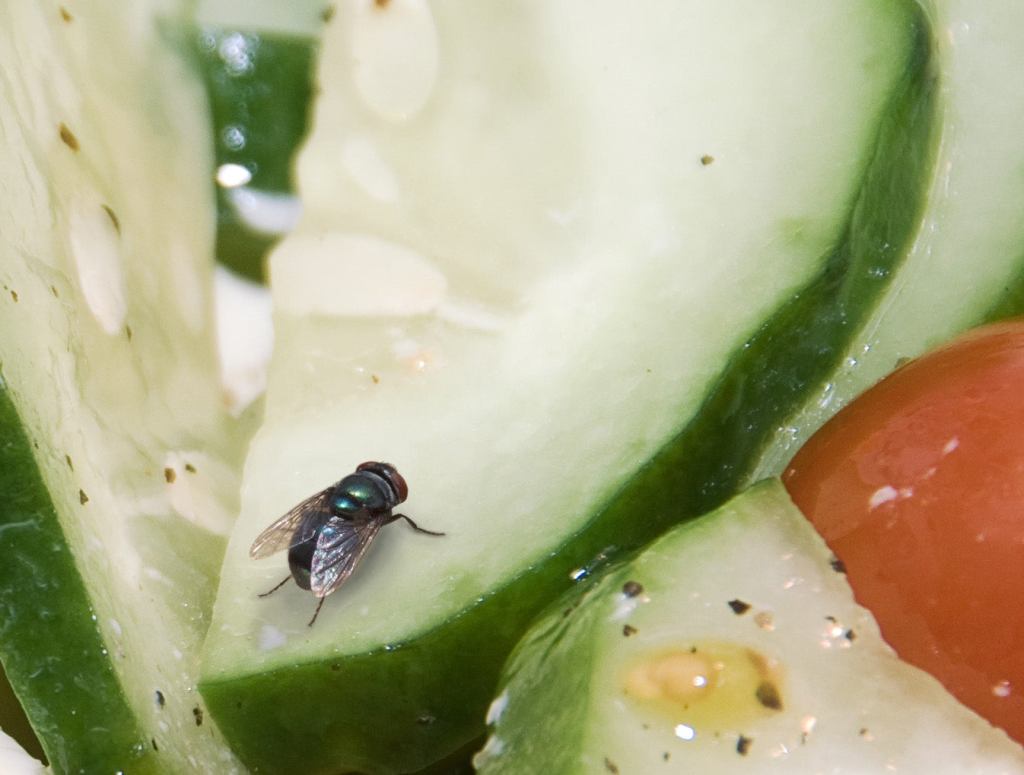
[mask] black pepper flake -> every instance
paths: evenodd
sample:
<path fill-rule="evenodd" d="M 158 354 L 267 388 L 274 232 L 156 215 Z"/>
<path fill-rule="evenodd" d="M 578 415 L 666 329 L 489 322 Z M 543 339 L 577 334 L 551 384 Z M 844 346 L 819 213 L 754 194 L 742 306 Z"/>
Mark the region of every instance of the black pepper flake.
<path fill-rule="evenodd" d="M 133 337 L 133 332 L 130 326 L 126 324 L 125 329 L 126 338 L 130 342 Z"/>
<path fill-rule="evenodd" d="M 669 761 L 670 759 L 670 752 L 666 751 L 662 753 L 662 757 L 665 762 Z"/>
<path fill-rule="evenodd" d="M 203 711 L 199 706 L 195 706 L 192 711 L 195 719 L 196 726 L 201 726 L 203 722 Z"/>
<path fill-rule="evenodd" d="M 604 765 L 607 771 L 615 775 L 619 774 L 619 770 L 618 766 L 607 757 L 604 757 Z"/>
<path fill-rule="evenodd" d="M 156 703 L 159 708 L 163 708 L 165 705 L 165 698 L 163 694 L 160 690 L 155 690 L 155 699 Z"/>
<path fill-rule="evenodd" d="M 80 489 L 79 492 L 80 505 L 84 505 L 89 502 L 89 498 L 84 490 Z"/>
<path fill-rule="evenodd" d="M 701 166 L 708 166 L 714 162 L 715 160 L 713 156 L 706 154 L 701 156 L 700 160 Z"/>
<path fill-rule="evenodd" d="M 636 628 L 628 624 L 625 624 L 622 630 L 623 636 L 628 637 L 638 632 Z"/>
<path fill-rule="evenodd" d="M 781 696 L 777 687 L 773 682 L 766 680 L 760 683 L 755 692 L 755 696 L 759 703 L 766 708 L 773 710 L 781 710 L 783 706 Z"/>
<path fill-rule="evenodd" d="M 59 298 L 59 292 L 55 285 L 51 285 L 50 288 L 51 292 L 55 298 Z"/>
<path fill-rule="evenodd" d="M 187 472 L 192 473 L 196 473 L 196 468 L 190 463 L 185 463 L 184 467 Z"/>
<path fill-rule="evenodd" d="M 121 226 L 119 218 L 113 209 L 106 204 L 100 205 L 107 215 L 113 226 L 116 232 L 120 235 L 121 231 Z"/>
<path fill-rule="evenodd" d="M 331 5 L 327 5 L 321 12 L 321 19 L 325 24 L 330 22 L 334 16 L 336 11 L 335 6 Z"/>
<path fill-rule="evenodd" d="M 62 142 L 72 150 L 77 152 L 80 147 L 79 141 L 72 131 L 63 122 L 59 124 L 59 135 Z"/>
<path fill-rule="evenodd" d="M 847 629 L 844 634 L 844 636 L 848 641 L 853 642 L 857 636 L 854 630 L 850 629 Z"/>
<path fill-rule="evenodd" d="M 747 756 L 754 739 L 741 735 L 737 738 L 736 749 L 737 753 L 743 756 Z"/>
<path fill-rule="evenodd" d="M 834 556 L 830 558 L 829 563 L 832 569 L 836 572 L 842 574 L 846 574 L 847 570 L 845 565 L 842 560 Z"/>
<path fill-rule="evenodd" d="M 379 384 L 380 382 L 380 378 L 379 376 L 375 374 L 371 374 L 371 379 L 374 384 Z"/>
<path fill-rule="evenodd" d="M 168 467 L 164 469 L 164 478 L 167 483 L 174 483 L 176 479 L 176 471 L 172 468 Z"/>
<path fill-rule="evenodd" d="M 74 467 L 73 462 L 70 456 L 71 455 L 66 454 L 65 457 L 66 462 L 68 466 L 71 471 L 74 471 Z"/>
<path fill-rule="evenodd" d="M 10 294 L 14 302 L 18 302 L 18 297 L 19 299 L 17 292 L 12 289 L 11 291 L 10 289 Z"/>
<path fill-rule="evenodd" d="M 636 581 L 630 580 L 625 583 L 622 588 L 622 592 L 626 597 L 633 598 L 638 596 L 643 593 L 644 587 Z"/>
<path fill-rule="evenodd" d="M 727 604 L 736 615 L 743 615 L 752 608 L 750 604 L 738 599 L 729 600 Z"/>
<path fill-rule="evenodd" d="M 60 16 L 65 23 L 70 23 L 74 20 L 70 13 L 65 7 L 61 6 L 59 9 Z"/>
<path fill-rule="evenodd" d="M 151 738 L 151 744 L 154 751 L 158 751 L 159 749 L 156 741 L 155 738 Z"/>

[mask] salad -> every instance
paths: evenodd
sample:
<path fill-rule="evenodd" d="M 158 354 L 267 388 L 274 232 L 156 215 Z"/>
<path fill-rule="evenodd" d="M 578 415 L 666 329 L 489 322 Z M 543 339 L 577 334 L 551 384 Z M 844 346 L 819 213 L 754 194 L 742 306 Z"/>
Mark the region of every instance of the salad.
<path fill-rule="evenodd" d="M 925 752 L 921 729 L 943 729 L 964 766 L 1011 768 L 1020 762 L 1019 730 L 998 716 L 990 726 L 882 644 L 893 630 L 828 522 L 840 513 L 814 504 L 831 457 L 816 440 L 797 457 L 784 481 L 832 548 L 826 548 L 802 520 L 776 481 L 805 441 L 843 406 L 904 362 L 978 324 L 1019 314 L 1023 150 L 1014 130 L 1024 96 L 1014 78 L 1023 10 L 1008 0 L 972 7 L 958 2 L 616 3 L 429 3 L 424 0 L 277 3 L 61 2 L 0 6 L 0 386 L 0 537 L 11 561 L 0 568 L 0 658 L 51 769 L 58 772 L 451 772 L 523 766 L 510 742 L 572 730 L 579 740 L 607 740 L 593 697 L 669 711 L 655 675 L 687 676 L 687 656 L 600 673 L 621 642 L 641 651 L 656 622 L 679 618 L 681 589 L 725 595 L 720 613 L 733 636 L 684 635 L 752 681 L 755 717 L 691 726 L 696 739 L 727 738 L 728 768 L 754 765 L 769 747 L 747 722 L 781 723 L 815 673 L 791 659 L 758 614 L 786 617 L 747 550 L 792 542 L 803 576 L 823 590 L 797 603 L 858 624 L 856 681 L 891 674 L 894 702 L 938 709 L 890 751 L 910 772 Z M 269 524 L 367 461 L 402 473 L 401 513 L 442 537 L 396 525 L 377 536 L 354 574 L 327 598 L 290 584 L 262 598 L 290 569 L 285 553 L 253 558 L 249 549 Z M 626 771 L 627 744 L 610 754 L 582 749 L 564 771 Z M 531 659 L 566 621 L 561 685 Z M 645 621 L 617 620 L 613 641 L 587 627 L 627 600 L 641 605 Z M 676 720 L 658 766 L 686 768 L 688 722 Z M 895 478 L 858 500 L 891 511 L 909 503 Z M 819 733 L 788 726 L 817 753 L 829 718 L 845 718 L 837 700 L 814 713 Z M 699 579 L 677 559 L 703 556 Z M 627 577 L 634 568 L 661 568 L 646 581 Z M 1016 703 L 1012 673 L 995 680 Z M 858 608 L 832 560 L 848 570 Z M 859 766 L 821 752 L 823 766 Z"/>

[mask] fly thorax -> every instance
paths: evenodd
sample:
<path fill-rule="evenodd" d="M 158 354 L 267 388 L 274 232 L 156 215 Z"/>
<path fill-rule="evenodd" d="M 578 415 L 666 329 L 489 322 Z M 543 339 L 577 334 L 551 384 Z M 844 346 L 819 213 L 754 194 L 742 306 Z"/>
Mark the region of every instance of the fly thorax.
<path fill-rule="evenodd" d="M 397 502 L 390 484 L 382 477 L 370 471 L 361 471 L 345 477 L 336 485 L 335 494 L 332 500 L 332 514 L 345 519 L 356 519 L 383 514 L 390 510 Z"/>
<path fill-rule="evenodd" d="M 350 520 L 365 516 L 366 507 L 362 502 L 349 491 L 343 490 L 338 492 L 332 500 L 330 506 L 331 515 L 341 518 Z"/>

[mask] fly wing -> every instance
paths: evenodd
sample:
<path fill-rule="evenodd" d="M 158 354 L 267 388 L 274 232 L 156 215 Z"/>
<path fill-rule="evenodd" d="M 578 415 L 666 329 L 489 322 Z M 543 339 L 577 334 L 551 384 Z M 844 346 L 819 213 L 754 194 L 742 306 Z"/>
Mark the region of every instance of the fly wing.
<path fill-rule="evenodd" d="M 310 516 L 328 511 L 328 495 L 331 488 L 327 488 L 304 500 L 290 510 L 258 535 L 250 548 L 250 556 L 255 559 L 263 558 L 296 544 L 301 543 L 311 538 L 316 528 L 317 520 L 306 520 Z M 305 534 L 296 536 L 296 531 L 305 520 L 309 527 Z"/>
<path fill-rule="evenodd" d="M 384 523 L 379 519 L 371 519 L 363 521 L 353 521 L 332 517 L 321 530 L 311 564 L 311 591 L 317 598 L 323 598 L 330 594 L 349 578 Z"/>

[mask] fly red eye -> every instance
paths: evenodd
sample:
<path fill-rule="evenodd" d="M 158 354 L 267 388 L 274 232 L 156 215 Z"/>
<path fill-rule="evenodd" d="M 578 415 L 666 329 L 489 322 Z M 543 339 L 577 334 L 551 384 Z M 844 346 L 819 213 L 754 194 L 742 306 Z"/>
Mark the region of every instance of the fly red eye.
<path fill-rule="evenodd" d="M 396 469 L 391 468 L 391 481 L 395 484 L 399 502 L 403 502 L 407 499 L 408 493 L 407 483 L 401 475 Z"/>

